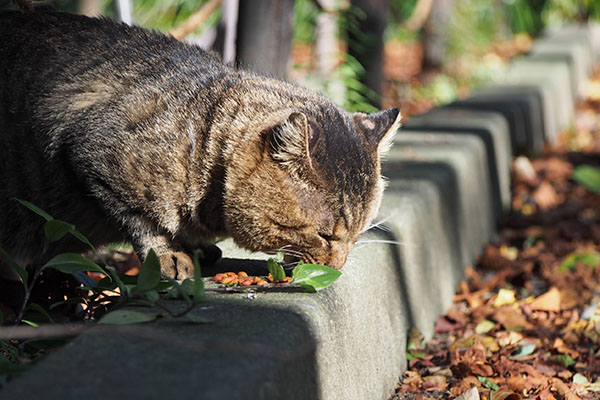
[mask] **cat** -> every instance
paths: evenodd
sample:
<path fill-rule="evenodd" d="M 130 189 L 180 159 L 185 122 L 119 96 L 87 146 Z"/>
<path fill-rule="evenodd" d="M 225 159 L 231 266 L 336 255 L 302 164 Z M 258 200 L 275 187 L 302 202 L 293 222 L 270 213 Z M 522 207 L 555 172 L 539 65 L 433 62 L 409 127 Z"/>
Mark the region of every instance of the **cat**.
<path fill-rule="evenodd" d="M 201 248 L 205 260 L 220 258 L 214 239 L 231 236 L 236 244 L 252 251 L 275 252 L 282 249 L 304 261 L 341 269 L 353 244 L 377 214 L 384 187 L 379 161 L 390 145 L 402 118 L 397 108 L 371 114 L 348 113 L 322 95 L 287 82 L 223 64 L 215 55 L 169 36 L 101 18 L 90 18 L 38 7 L 31 12 L 3 11 L 0 15 L 0 246 L 24 266 L 39 266 L 60 252 L 81 250 L 74 238 L 49 244 L 43 234 L 43 219 L 18 203 L 14 198 L 30 201 L 54 217 L 72 223 L 95 244 L 128 240 L 142 261 L 152 248 L 159 257 L 162 275 L 180 280 L 194 275 L 190 249 Z"/>

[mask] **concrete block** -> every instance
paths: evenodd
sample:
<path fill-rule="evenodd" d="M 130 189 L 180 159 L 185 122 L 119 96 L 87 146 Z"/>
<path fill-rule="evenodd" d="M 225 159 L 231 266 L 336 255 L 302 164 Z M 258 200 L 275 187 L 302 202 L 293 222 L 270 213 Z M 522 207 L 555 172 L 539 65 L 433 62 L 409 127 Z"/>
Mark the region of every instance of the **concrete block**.
<path fill-rule="evenodd" d="M 65 400 L 111 398 L 144 399 L 154 398 L 215 399 L 387 399 L 391 396 L 406 365 L 407 308 L 402 286 L 411 284 L 400 279 L 396 245 L 367 242 L 357 245 L 337 282 L 331 287 L 317 293 L 308 293 L 298 290 L 259 292 L 253 300 L 246 294 L 208 292 L 208 300 L 193 313 L 212 319 L 211 323 L 197 325 L 166 319 L 110 334 L 106 332 L 86 333 L 42 361 L 2 390 L 2 398 L 55 398 Z M 251 260 L 266 259 L 266 255 L 246 253 L 227 241 L 221 244 L 225 255 L 235 259 L 224 260 L 229 270 L 246 270 L 249 264 L 257 268 L 257 262 L 266 273 L 266 263 Z M 366 234 L 363 240 L 389 240 L 389 233 L 381 231 Z M 405 221 L 403 215 L 414 211 L 396 210 L 398 218 Z M 404 226 L 411 233 L 416 227 Z"/>
<path fill-rule="evenodd" d="M 412 324 L 429 336 L 438 315 L 446 310 L 451 302 L 457 282 L 464 275 L 458 247 L 460 240 L 459 219 L 469 232 L 481 231 L 477 192 L 487 193 L 484 146 L 479 139 L 467 136 L 438 135 L 428 140 L 439 156 L 415 144 L 413 152 L 439 161 L 404 162 L 408 145 L 392 151 L 391 162 L 384 164 L 390 185 L 384 197 L 378 225 L 362 236 L 352 251 L 339 280 L 331 287 L 314 294 L 292 289 L 256 293 L 255 297 L 245 294 L 208 292 L 207 301 L 192 312 L 214 321 L 198 325 L 167 319 L 117 330 L 95 330 L 84 334 L 37 364 L 2 390 L 2 398 L 58 398 L 66 400 L 85 398 L 117 398 L 140 399 L 177 397 L 183 399 L 383 399 L 390 398 L 406 365 L 406 333 Z M 211 270 L 243 270 L 266 273 L 265 254 L 245 252 L 226 240 L 219 244 L 227 257 Z M 176 301 L 167 305 L 180 309 L 184 306 Z M 473 233 L 462 243 L 471 246 Z M 216 285 L 206 280 L 208 290 Z"/>
<path fill-rule="evenodd" d="M 463 263 L 471 263 L 491 236 L 495 230 L 494 217 L 492 205 L 492 193 L 490 187 L 487 156 L 484 143 L 480 138 L 466 135 L 433 133 L 424 131 L 403 132 L 395 137 L 394 145 L 387 157 L 385 168 L 386 174 L 391 170 L 401 170 L 408 176 L 411 172 L 410 167 L 416 163 L 423 163 L 432 165 L 439 164 L 445 165 L 451 168 L 456 178 L 457 193 L 452 195 L 457 199 L 457 216 L 459 235 L 463 246 L 461 250 Z"/>
<path fill-rule="evenodd" d="M 529 90 L 521 90 L 517 93 L 510 90 L 492 88 L 487 88 L 477 91 L 467 98 L 450 103 L 446 107 L 500 112 L 506 118 L 510 128 L 512 149 L 513 154 L 535 154 L 541 152 L 543 145 L 543 138 L 545 134 L 539 94 L 533 92 Z"/>
<path fill-rule="evenodd" d="M 446 165 L 428 165 L 420 177 L 415 174 L 417 168 L 406 166 L 405 170 L 394 169 L 398 164 L 392 164 L 389 170 L 386 164 L 385 173 L 389 180 L 389 184 L 382 205 L 380 216 L 385 222 L 390 238 L 400 243 L 394 248 L 398 262 L 400 290 L 405 299 L 408 326 L 414 326 L 428 338 L 432 335 L 435 322 L 438 316 L 448 310 L 459 281 L 464 278 L 464 265 L 460 261 L 459 247 L 461 242 L 457 236 L 456 199 L 449 201 L 448 194 L 457 197 L 456 182 L 449 178 L 453 171 Z M 413 169 L 409 173 L 406 169 Z"/>
<path fill-rule="evenodd" d="M 531 99 L 529 103 L 533 106 L 529 110 L 529 115 L 533 122 L 533 126 L 537 126 L 538 130 L 526 130 L 526 139 L 521 141 L 529 148 L 534 149 L 539 149 L 543 148 L 543 143 L 556 143 L 560 131 L 558 125 L 555 108 L 557 105 L 556 99 L 553 98 L 553 91 L 545 85 L 533 83 L 528 85 L 526 84 L 513 84 L 505 82 L 481 88 L 476 92 L 482 95 L 496 95 L 510 99 L 517 97 L 536 98 L 534 103 Z M 542 129 L 538 129 L 541 125 Z"/>
<path fill-rule="evenodd" d="M 524 57 L 513 61 L 506 73 L 501 79 L 502 83 L 509 85 L 540 85 L 549 88 L 552 92 L 551 98 L 555 101 L 554 108 L 557 126 L 559 130 L 567 129 L 573 121 L 574 115 L 574 100 L 572 95 L 571 80 L 568 66 L 561 62 L 528 59 Z"/>
<path fill-rule="evenodd" d="M 600 31 L 596 31 L 599 26 L 598 23 L 591 21 L 585 24 L 578 24 L 574 23 L 565 25 L 547 28 L 543 33 L 541 40 L 546 40 L 554 42 L 577 44 L 581 44 L 585 47 L 585 51 L 590 56 L 586 59 L 590 62 L 589 68 L 593 68 L 593 64 L 599 60 L 600 52 Z M 591 73 L 591 69 L 587 71 Z"/>
<path fill-rule="evenodd" d="M 595 21 L 591 21 L 586 25 L 589 31 L 590 42 L 592 58 L 593 63 L 597 63 L 600 59 L 600 23 Z"/>
<path fill-rule="evenodd" d="M 512 155 L 510 133 L 507 121 L 501 113 L 465 109 L 437 108 L 425 114 L 410 118 L 403 126 L 403 131 L 418 130 L 426 130 L 432 133 L 439 132 L 450 132 L 457 134 L 473 135 L 481 138 L 485 143 L 489 165 L 490 179 L 494 202 L 496 222 L 500 222 L 503 215 L 509 211 L 511 207 L 510 178 L 511 159 Z"/>
<path fill-rule="evenodd" d="M 556 38 L 549 38 L 535 41 L 526 58 L 529 61 L 533 60 L 550 61 L 560 61 L 567 64 L 570 72 L 572 94 L 575 99 L 582 98 L 585 94 L 587 78 L 591 73 L 592 63 L 589 48 L 584 41 L 576 42 L 572 40 L 556 40 Z"/>

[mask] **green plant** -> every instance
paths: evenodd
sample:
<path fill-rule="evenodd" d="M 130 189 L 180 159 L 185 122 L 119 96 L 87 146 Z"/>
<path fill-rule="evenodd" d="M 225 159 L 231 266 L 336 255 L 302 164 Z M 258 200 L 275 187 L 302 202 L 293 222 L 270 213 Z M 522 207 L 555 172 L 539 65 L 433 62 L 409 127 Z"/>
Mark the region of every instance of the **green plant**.
<path fill-rule="evenodd" d="M 300 261 L 296 267 L 292 270 L 292 279 L 289 285 L 298 285 L 308 292 L 315 292 L 323 289 L 331 285 L 341 276 L 341 272 L 332 268 L 319 264 L 306 264 Z M 274 281 L 282 281 L 286 276 L 285 271 L 281 264 L 283 260 L 283 255 L 278 252 L 277 259 L 270 258 L 267 263 L 269 271 L 272 276 Z"/>
<path fill-rule="evenodd" d="M 80 304 L 82 312 L 77 318 L 85 322 L 97 322 L 101 324 L 132 324 L 148 322 L 161 318 L 180 318 L 193 323 L 208 323 L 212 321 L 189 312 L 206 297 L 197 251 L 193 252 L 194 278 L 179 282 L 172 279 L 161 279 L 159 258 L 153 250 L 149 252 L 137 276 L 119 274 L 109 265 L 100 266 L 94 261 L 79 254 L 65 253 L 57 255 L 31 274 L 17 263 L 4 249 L 0 248 L 0 257 L 10 265 L 18 275 L 25 291 L 24 299 L 15 321 L 15 325 L 22 323 L 35 327 L 56 323 L 50 313 L 58 306 L 64 304 Z M 6 339 L 0 339 L 0 388 L 5 383 L 8 377 L 20 373 L 24 368 L 23 360 L 26 365 L 42 357 L 49 349 L 65 343 L 65 339 L 40 340 L 34 339 L 22 341 Z M 51 305 L 48 311 L 30 300 L 32 290 L 43 272 L 50 269 L 79 277 L 81 295 Z M 340 276 L 341 272 L 322 265 L 301 263 L 293 269 L 293 285 L 298 285 L 310 292 L 315 292 L 329 286 Z M 54 218 L 32 203 L 18 199 L 13 199 L 46 221 L 43 228 L 47 240 L 52 243 L 69 234 L 86 244 L 94 254 L 97 250 L 74 225 Z M 284 255 L 279 254 L 276 258 L 269 259 L 267 265 L 275 280 L 285 279 L 285 272 L 281 264 Z M 164 301 L 175 298 L 184 300 L 185 307 L 179 311 L 173 311 Z M 97 283 L 83 272 L 92 272 L 104 275 Z M 125 306 L 154 308 L 160 311 L 147 311 L 133 310 Z M 0 311 L 0 325 L 6 324 Z"/>
<path fill-rule="evenodd" d="M 596 193 L 600 194 L 600 168 L 587 165 L 581 165 L 574 169 L 572 173 L 572 179 L 585 187 L 589 190 Z"/>
<path fill-rule="evenodd" d="M 344 61 L 338 70 L 339 74 L 339 78 L 345 87 L 345 99 L 343 107 L 350 112 L 364 112 L 368 113 L 378 111 L 378 109 L 371 104 L 371 100 L 377 102 L 379 96 L 375 92 L 367 87 L 362 81 L 366 73 L 365 69 L 356 58 L 351 56 L 347 50 L 342 56 Z M 339 28 L 340 38 L 345 42 L 348 49 L 352 49 L 356 53 L 364 53 L 373 47 L 372 41 L 376 39 L 368 34 L 360 30 L 358 20 L 366 18 L 366 14 L 358 7 L 350 6 L 340 13 L 338 30 Z"/>

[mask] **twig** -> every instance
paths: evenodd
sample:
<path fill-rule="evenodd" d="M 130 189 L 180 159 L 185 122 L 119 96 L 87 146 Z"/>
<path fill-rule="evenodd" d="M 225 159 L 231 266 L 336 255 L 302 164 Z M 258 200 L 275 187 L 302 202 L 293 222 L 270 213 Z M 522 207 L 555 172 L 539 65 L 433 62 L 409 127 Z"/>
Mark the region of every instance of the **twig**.
<path fill-rule="evenodd" d="M 33 288 L 43 269 L 44 268 L 37 268 L 31 280 L 30 284 L 28 288 L 26 288 L 25 294 L 22 305 L 16 318 L 15 325 L 17 325 L 21 322 L 29 301 Z"/>
<path fill-rule="evenodd" d="M 79 324 L 62 325 L 54 324 L 41 325 L 37 327 L 28 326 L 24 325 L 20 326 L 4 327 L 0 327 L 0 339 L 20 339 L 43 338 L 48 338 L 68 336 L 76 336 L 95 325 L 89 323 L 85 324 L 81 323 Z"/>
<path fill-rule="evenodd" d="M 183 23 L 179 26 L 173 29 L 169 33 L 178 40 L 182 39 L 191 33 L 207 20 L 210 15 L 220 6 L 222 0 L 211 0 L 202 7 L 202 8 L 193 14 Z"/>

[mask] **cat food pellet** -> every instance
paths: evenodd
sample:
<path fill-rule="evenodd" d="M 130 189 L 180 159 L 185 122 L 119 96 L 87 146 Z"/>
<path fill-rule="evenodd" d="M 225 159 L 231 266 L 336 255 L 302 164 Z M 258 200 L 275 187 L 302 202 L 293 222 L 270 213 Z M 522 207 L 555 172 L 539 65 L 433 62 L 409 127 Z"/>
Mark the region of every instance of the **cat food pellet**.
<path fill-rule="evenodd" d="M 239 285 L 242 286 L 252 286 L 250 285 L 262 286 L 266 285 L 271 282 L 274 282 L 272 275 L 270 274 L 264 279 L 258 276 L 249 276 L 245 271 L 241 271 L 237 273 L 233 272 L 229 272 L 219 273 L 215 275 L 212 279 L 214 281 L 224 285 L 233 286 Z M 292 277 L 286 277 L 282 280 L 276 282 L 279 283 L 287 283 L 292 282 Z"/>
<path fill-rule="evenodd" d="M 235 277 L 229 276 L 227 276 L 220 280 L 220 283 L 225 284 L 231 284 L 232 281 L 237 280 Z"/>

